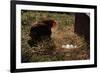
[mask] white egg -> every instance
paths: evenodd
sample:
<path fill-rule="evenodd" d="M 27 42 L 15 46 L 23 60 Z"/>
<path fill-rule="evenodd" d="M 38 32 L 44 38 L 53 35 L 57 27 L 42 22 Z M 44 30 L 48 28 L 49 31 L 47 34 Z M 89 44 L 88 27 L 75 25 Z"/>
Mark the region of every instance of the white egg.
<path fill-rule="evenodd" d="M 75 45 L 74 48 L 77 48 L 77 45 Z"/>
<path fill-rule="evenodd" d="M 66 48 L 70 48 L 70 45 L 68 44 L 67 43 Z"/>
<path fill-rule="evenodd" d="M 70 48 L 74 48 L 74 47 L 71 43 Z"/>
<path fill-rule="evenodd" d="M 62 48 L 65 48 L 67 46 L 63 45 L 62 44 Z"/>

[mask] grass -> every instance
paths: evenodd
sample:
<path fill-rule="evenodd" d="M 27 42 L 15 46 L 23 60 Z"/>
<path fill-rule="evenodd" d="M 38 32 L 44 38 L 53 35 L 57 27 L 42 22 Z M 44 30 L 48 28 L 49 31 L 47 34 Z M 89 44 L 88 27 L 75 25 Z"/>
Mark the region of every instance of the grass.
<path fill-rule="evenodd" d="M 37 62 L 54 61 L 59 61 L 76 60 L 85 60 L 90 58 L 90 53 L 89 44 L 85 41 L 84 36 L 80 36 L 74 33 L 74 27 L 75 19 L 75 15 L 72 13 L 65 13 L 49 12 L 35 11 L 31 11 L 23 10 L 21 12 L 21 24 L 22 22 L 21 31 L 21 54 L 22 60 L 20 61 L 25 62 Z M 31 23 L 33 23 L 40 20 L 44 20 L 45 19 L 53 19 L 57 21 L 58 25 L 53 29 L 52 30 L 52 40 L 50 41 L 47 40 L 49 39 L 44 40 L 40 42 L 39 41 L 37 46 L 30 47 L 27 42 L 30 38 L 29 36 L 29 32 L 31 27 Z M 64 48 L 60 47 L 64 44 L 70 44 L 77 45 L 77 48 L 69 49 Z"/>

